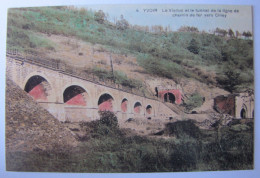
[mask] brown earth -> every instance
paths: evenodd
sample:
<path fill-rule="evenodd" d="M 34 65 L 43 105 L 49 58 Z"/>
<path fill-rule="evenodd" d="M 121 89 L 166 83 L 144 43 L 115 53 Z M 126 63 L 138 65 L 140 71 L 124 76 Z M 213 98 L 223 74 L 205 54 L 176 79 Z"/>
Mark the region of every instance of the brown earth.
<path fill-rule="evenodd" d="M 31 98 L 27 94 L 27 93 L 20 88 L 12 81 L 7 76 L 6 83 L 6 151 L 10 152 L 15 151 L 22 151 L 43 150 L 62 151 L 69 150 L 77 146 L 77 141 L 71 131 L 65 127 L 55 118 L 46 110 L 44 109 Z"/>

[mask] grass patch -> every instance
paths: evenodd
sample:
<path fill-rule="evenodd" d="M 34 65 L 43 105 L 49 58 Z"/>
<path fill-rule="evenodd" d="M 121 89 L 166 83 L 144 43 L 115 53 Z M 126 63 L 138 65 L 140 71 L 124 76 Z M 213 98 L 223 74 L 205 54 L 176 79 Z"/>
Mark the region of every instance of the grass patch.
<path fill-rule="evenodd" d="M 141 89 L 146 91 L 147 92 L 148 92 L 146 88 L 142 83 L 140 80 L 128 78 L 126 74 L 124 72 L 120 71 L 114 71 L 112 74 L 112 71 L 98 67 L 94 67 L 91 72 L 95 75 L 102 81 L 110 80 L 117 84 L 121 85 L 125 87 L 127 87 L 131 89 Z"/>
<path fill-rule="evenodd" d="M 199 93 L 195 92 L 196 93 L 191 94 L 185 101 L 183 104 L 183 105 L 187 111 L 190 111 L 195 108 L 202 106 L 203 102 L 204 104 L 204 99 Z"/>

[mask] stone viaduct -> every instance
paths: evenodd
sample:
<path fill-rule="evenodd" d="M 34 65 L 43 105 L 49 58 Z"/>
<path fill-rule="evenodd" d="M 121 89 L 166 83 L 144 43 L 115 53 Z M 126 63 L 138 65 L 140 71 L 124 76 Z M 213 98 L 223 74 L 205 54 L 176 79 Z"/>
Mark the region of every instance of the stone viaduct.
<path fill-rule="evenodd" d="M 135 94 L 113 87 L 104 85 L 100 83 L 93 81 L 87 79 L 67 70 L 65 70 L 66 66 L 49 60 L 44 61 L 39 59 L 27 58 L 17 55 L 7 53 L 7 60 L 6 64 L 7 68 L 7 73 L 13 81 L 37 101 L 41 106 L 45 108 L 60 121 L 70 121 L 74 122 L 81 121 L 91 121 L 99 118 L 98 110 L 106 110 L 113 111 L 117 116 L 120 121 L 125 121 L 129 118 L 148 119 L 168 119 L 177 115 L 161 101 L 160 101 Z"/>

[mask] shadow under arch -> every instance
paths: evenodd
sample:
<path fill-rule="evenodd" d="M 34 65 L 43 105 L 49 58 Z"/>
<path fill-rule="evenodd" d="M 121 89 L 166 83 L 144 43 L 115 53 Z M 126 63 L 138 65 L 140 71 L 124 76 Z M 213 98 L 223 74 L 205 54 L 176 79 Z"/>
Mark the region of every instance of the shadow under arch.
<path fill-rule="evenodd" d="M 114 99 L 110 94 L 106 93 L 105 93 L 101 95 L 98 100 L 98 110 L 101 111 L 109 111 L 113 112 L 114 108 L 113 109 Z"/>
<path fill-rule="evenodd" d="M 51 95 L 51 88 L 52 90 L 50 83 L 43 77 L 39 75 L 32 75 L 27 81 L 25 85 L 24 90 L 25 91 L 36 100 L 42 100 L 47 101 L 49 96 Z"/>
<path fill-rule="evenodd" d="M 66 88 L 63 93 L 63 102 L 69 105 L 76 105 L 85 106 L 87 105 L 88 95 L 87 91 L 83 88 L 81 86 L 75 85 L 71 85 Z"/>
<path fill-rule="evenodd" d="M 128 110 L 128 100 L 125 98 L 124 98 L 121 103 L 121 111 L 123 112 L 127 112 Z"/>
<path fill-rule="evenodd" d="M 140 102 L 136 102 L 134 106 L 134 113 L 139 114 L 141 113 L 142 109 L 142 104 Z"/>
<path fill-rule="evenodd" d="M 152 115 L 152 106 L 151 105 L 147 105 L 146 109 L 146 113 L 150 115 L 151 113 Z"/>

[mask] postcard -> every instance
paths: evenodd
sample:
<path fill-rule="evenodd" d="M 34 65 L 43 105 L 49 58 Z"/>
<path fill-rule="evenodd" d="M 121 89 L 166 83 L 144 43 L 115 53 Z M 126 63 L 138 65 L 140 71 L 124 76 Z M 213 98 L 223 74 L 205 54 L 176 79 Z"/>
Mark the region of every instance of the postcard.
<path fill-rule="evenodd" d="M 236 170 L 254 170 L 254 44 L 252 6 L 240 5 L 196 5 L 131 4 L 127 5 L 87 5 L 8 8 L 6 54 L 6 126 L 6 170 L 26 172 L 117 173 L 168 172 L 182 172 Z"/>

